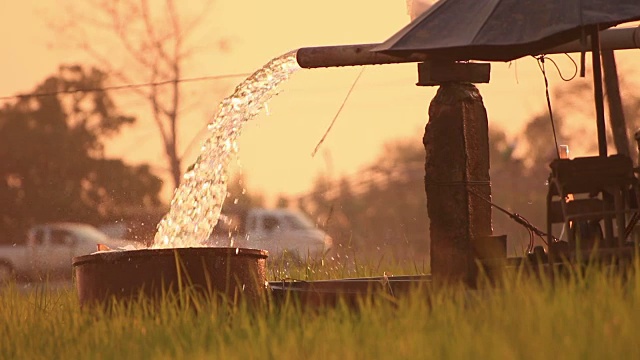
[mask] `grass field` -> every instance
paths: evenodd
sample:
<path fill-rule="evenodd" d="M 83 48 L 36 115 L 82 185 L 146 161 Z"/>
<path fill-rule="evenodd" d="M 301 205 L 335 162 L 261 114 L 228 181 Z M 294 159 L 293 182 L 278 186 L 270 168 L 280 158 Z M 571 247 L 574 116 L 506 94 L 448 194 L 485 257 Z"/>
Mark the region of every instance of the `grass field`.
<path fill-rule="evenodd" d="M 640 359 L 640 277 L 631 270 L 624 281 L 620 275 L 593 268 L 585 273 L 571 276 L 553 285 L 524 277 L 508 280 L 499 288 L 470 291 L 455 287 L 443 288 L 436 291 L 417 290 L 409 296 L 393 301 L 363 302 L 358 311 L 342 306 L 309 311 L 292 304 L 251 309 L 241 306 L 233 308 L 201 303 L 198 312 L 174 299 L 153 308 L 142 302 L 129 308 L 115 307 L 108 313 L 79 309 L 74 289 L 50 290 L 43 283 L 27 293 L 12 285 L 5 285 L 0 292 L 0 359 L 328 359 Z M 300 274 L 311 273 L 303 269 Z"/>

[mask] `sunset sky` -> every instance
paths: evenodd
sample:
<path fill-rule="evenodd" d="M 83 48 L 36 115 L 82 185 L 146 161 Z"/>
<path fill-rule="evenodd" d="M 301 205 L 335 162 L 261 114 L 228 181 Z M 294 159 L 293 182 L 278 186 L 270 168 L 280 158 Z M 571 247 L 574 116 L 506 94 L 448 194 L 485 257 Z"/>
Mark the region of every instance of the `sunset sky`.
<path fill-rule="evenodd" d="M 250 189 L 265 192 L 271 199 L 278 194 L 293 195 L 305 193 L 318 173 L 328 172 L 334 177 L 356 175 L 359 169 L 379 155 L 384 143 L 402 138 L 420 143 L 427 120 L 427 108 L 436 88 L 416 87 L 417 73 L 415 64 L 367 66 L 327 139 L 314 158 L 311 153 L 339 108 L 360 70 L 356 68 L 302 70 L 282 87 L 283 92 L 268 103 L 269 115 L 263 113 L 246 125 L 240 141 L 240 161 Z M 197 40 L 199 54 L 185 71 L 185 78 L 234 73 L 250 73 L 274 57 L 293 49 L 309 46 L 383 42 L 409 21 L 405 0 L 366 1 L 362 0 L 329 0 L 314 2 L 283 0 L 259 1 L 218 0 L 214 4 Z M 60 64 L 79 62 L 88 65 L 89 59 L 48 26 L 65 18 L 65 8 L 56 1 L 27 0 L 19 2 L 0 1 L 0 31 L 3 41 L 3 54 L 0 58 L 0 97 L 30 91 L 47 76 L 55 73 Z M 533 58 L 525 58 L 510 64 L 496 63 L 492 65 L 491 83 L 478 86 L 483 95 L 491 126 L 503 128 L 513 137 L 531 116 L 546 111 L 543 79 Z M 157 168 L 164 167 L 159 138 L 147 111 L 126 92 L 113 92 L 121 109 L 139 118 L 138 125 L 125 130 L 109 143 L 108 155 L 123 156 L 132 163 L 150 162 Z M 184 84 L 184 94 L 195 101 L 195 105 L 183 120 L 180 147 L 184 151 L 213 115 L 220 100 L 231 92 L 242 78 L 228 80 Z M 623 81 L 635 81 L 633 59 L 638 57 L 640 50 L 619 51 L 619 71 L 625 74 Z M 566 87 L 553 69 L 548 73 L 553 93 Z M 563 73 L 572 74 L 573 66 L 564 55 L 555 55 Z M 192 147 L 186 158 L 196 158 Z M 220 43 L 227 50 L 221 52 Z"/>

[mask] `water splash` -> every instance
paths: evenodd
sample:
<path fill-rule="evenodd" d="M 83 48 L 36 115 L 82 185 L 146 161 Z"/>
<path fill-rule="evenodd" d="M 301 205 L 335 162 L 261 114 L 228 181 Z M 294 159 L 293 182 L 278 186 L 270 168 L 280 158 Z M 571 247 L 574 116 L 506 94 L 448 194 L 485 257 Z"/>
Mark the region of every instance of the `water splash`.
<path fill-rule="evenodd" d="M 159 223 L 152 248 L 197 247 L 203 246 L 218 221 L 223 203 L 227 194 L 228 165 L 232 157 L 237 151 L 237 139 L 245 122 L 259 113 L 270 98 L 276 94 L 275 90 L 278 85 L 289 78 L 291 74 L 300 69 L 296 59 L 296 50 L 273 59 L 238 85 L 233 94 L 222 101 L 216 114 L 208 126 L 209 136 L 202 145 L 200 153 L 195 162 L 185 173 L 181 184 L 174 194 L 169 212 Z"/>

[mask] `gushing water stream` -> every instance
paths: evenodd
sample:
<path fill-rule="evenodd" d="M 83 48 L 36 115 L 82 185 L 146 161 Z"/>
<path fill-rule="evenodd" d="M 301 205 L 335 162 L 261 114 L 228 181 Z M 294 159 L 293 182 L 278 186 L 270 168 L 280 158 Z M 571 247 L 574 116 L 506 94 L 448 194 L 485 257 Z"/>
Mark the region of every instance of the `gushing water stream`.
<path fill-rule="evenodd" d="M 296 50 L 273 59 L 238 85 L 233 93 L 222 101 L 216 114 L 208 126 L 209 137 L 204 141 L 195 163 L 185 173 L 181 184 L 174 194 L 169 212 L 159 223 L 152 248 L 202 247 L 218 221 L 223 203 L 227 193 L 228 165 L 232 157 L 237 151 L 237 139 L 241 132 L 244 123 L 259 113 L 269 99 L 273 96 L 278 85 L 289 78 L 291 74 L 300 69 L 296 59 Z"/>

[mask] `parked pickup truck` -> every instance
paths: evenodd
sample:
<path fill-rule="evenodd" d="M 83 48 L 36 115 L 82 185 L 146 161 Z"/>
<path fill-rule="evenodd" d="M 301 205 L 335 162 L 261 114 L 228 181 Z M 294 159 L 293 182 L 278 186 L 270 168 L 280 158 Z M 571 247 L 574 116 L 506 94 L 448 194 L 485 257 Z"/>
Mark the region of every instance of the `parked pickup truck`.
<path fill-rule="evenodd" d="M 104 244 L 111 248 L 118 248 L 130 243 L 112 239 L 92 226 L 79 223 L 53 223 L 34 226 L 28 231 L 24 240 L 11 245 L 0 245 L 0 283 L 4 282 L 13 277 L 23 278 L 33 280 L 39 280 L 48 277 L 70 277 L 72 273 L 72 257 L 88 254 L 97 251 L 97 244 Z"/>
<path fill-rule="evenodd" d="M 326 253 L 332 246 L 333 241 L 326 233 L 316 227 L 304 214 L 286 209 L 272 209 L 254 208 L 247 211 L 228 213 L 223 213 L 209 240 L 209 246 L 227 246 L 263 249 L 268 251 L 271 258 L 278 258 L 286 253 L 300 260 L 310 257 L 316 258 Z"/>

